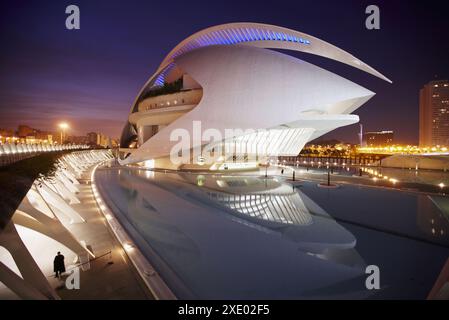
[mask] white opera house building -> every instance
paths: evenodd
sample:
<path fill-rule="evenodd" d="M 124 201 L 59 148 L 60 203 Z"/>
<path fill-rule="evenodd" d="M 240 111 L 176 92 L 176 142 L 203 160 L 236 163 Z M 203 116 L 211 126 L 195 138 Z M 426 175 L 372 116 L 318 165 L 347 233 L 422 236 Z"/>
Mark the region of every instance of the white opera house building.
<path fill-rule="evenodd" d="M 220 170 L 257 166 L 273 156 L 297 156 L 306 143 L 336 128 L 356 123 L 360 120 L 353 112 L 371 98 L 374 93 L 342 77 L 304 61 L 271 49 L 293 50 L 329 58 L 362 70 L 386 81 L 392 82 L 374 69 L 347 52 L 319 39 L 300 32 L 272 25 L 253 23 L 231 23 L 208 28 L 196 33 L 179 43 L 164 59 L 154 74 L 143 87 L 132 106 L 121 137 L 119 163 L 124 164 L 139 163 L 158 168 Z"/>

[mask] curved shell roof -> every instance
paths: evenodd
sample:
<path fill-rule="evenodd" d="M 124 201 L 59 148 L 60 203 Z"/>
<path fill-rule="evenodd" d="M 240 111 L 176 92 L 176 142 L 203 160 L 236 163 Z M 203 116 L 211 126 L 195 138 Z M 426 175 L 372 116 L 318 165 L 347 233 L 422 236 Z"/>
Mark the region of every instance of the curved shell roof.
<path fill-rule="evenodd" d="M 166 76 L 175 65 L 174 60 L 184 54 L 199 48 L 216 45 L 246 45 L 256 47 L 271 49 L 284 49 L 303 52 L 320 56 L 335 60 L 366 72 L 392 84 L 392 81 L 376 70 L 349 53 L 329 43 L 307 34 L 286 28 L 273 25 L 257 23 L 239 22 L 241 23 L 231 23 L 214 26 L 202 30 L 190 36 L 174 47 L 164 59 L 157 70 L 144 86 L 134 102 L 131 111 L 132 112 L 139 98 L 144 90 L 150 87 L 163 85 Z"/>
<path fill-rule="evenodd" d="M 244 44 L 264 48 L 285 49 L 309 53 L 328 58 L 344 63 L 373 75 L 391 83 L 391 81 L 373 68 L 358 59 L 349 53 L 331 44 L 307 34 L 286 28 L 272 25 L 256 23 L 228 23 L 207 28 L 192 35 L 181 42 L 173 49 L 169 53 L 162 62 L 158 70 L 159 72 L 172 62 L 177 57 L 185 53 L 201 47 L 216 45 L 225 45 Z"/>

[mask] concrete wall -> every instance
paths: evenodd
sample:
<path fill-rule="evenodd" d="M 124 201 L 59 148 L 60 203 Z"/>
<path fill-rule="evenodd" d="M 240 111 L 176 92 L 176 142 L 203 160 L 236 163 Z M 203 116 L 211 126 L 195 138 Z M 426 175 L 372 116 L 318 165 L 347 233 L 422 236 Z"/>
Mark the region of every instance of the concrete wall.
<path fill-rule="evenodd" d="M 449 170 L 449 156 L 445 156 L 417 155 L 393 155 L 382 160 L 382 167 L 402 168 L 421 169 L 442 170 L 444 171 Z"/>

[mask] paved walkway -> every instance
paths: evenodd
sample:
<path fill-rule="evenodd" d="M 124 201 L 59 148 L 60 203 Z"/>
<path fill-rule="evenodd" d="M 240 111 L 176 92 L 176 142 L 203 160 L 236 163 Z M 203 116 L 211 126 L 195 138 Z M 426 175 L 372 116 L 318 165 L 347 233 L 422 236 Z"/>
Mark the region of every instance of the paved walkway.
<path fill-rule="evenodd" d="M 53 278 L 52 283 L 57 287 L 59 287 L 57 291 L 62 299 L 145 299 L 152 298 L 151 294 L 146 288 L 127 256 L 120 244 L 116 241 L 98 207 L 93 196 L 90 185 L 90 178 L 92 169 L 84 173 L 79 185 L 80 193 L 77 195 L 82 204 L 73 205 L 73 207 L 86 221 L 86 223 L 74 224 L 68 227 L 73 234 L 79 239 L 82 239 L 97 258 L 90 261 L 89 265 L 83 265 L 84 268 L 91 266 L 89 270 L 81 272 L 80 283 L 80 290 L 67 290 L 58 280 Z"/>

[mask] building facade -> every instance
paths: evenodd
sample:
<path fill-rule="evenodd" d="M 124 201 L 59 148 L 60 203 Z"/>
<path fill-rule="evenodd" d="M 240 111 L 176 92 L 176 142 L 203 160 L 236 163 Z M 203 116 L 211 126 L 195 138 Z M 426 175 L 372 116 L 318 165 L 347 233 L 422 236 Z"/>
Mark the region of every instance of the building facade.
<path fill-rule="evenodd" d="M 364 145 L 368 147 L 382 147 L 389 146 L 393 144 L 394 135 L 394 131 L 381 131 L 377 132 L 367 132 L 363 134 Z"/>
<path fill-rule="evenodd" d="M 95 132 L 90 132 L 88 133 L 87 134 L 87 138 L 88 142 L 87 142 L 88 144 L 93 146 L 97 145 L 97 140 L 98 134 Z"/>
<path fill-rule="evenodd" d="M 47 144 L 53 144 L 54 140 L 54 133 L 52 132 L 36 129 L 31 127 L 27 125 L 19 125 L 17 132 L 17 142 L 32 144 L 38 144 L 42 143 Z"/>
<path fill-rule="evenodd" d="M 427 84 L 420 90 L 419 129 L 419 143 L 420 147 L 449 146 L 449 81 L 444 80 L 442 81 L 432 81 Z"/>
<path fill-rule="evenodd" d="M 272 156 L 293 156 L 298 154 L 306 143 L 336 128 L 357 123 L 359 118 L 351 113 L 371 98 L 374 93 L 344 78 L 306 62 L 270 49 L 283 49 L 304 52 L 332 59 L 362 70 L 389 82 L 387 78 L 352 55 L 322 40 L 300 32 L 276 26 L 253 23 L 232 23 L 208 28 L 189 37 L 177 45 L 165 58 L 154 74 L 143 87 L 131 108 L 127 123 L 122 133 L 120 144 L 120 162 L 124 164 L 146 162 L 151 166 L 174 169 L 192 168 L 198 166 L 215 170 L 256 166 Z"/>

